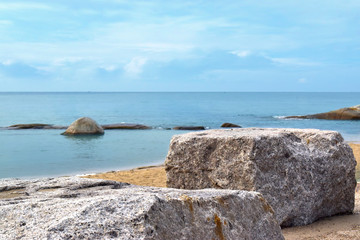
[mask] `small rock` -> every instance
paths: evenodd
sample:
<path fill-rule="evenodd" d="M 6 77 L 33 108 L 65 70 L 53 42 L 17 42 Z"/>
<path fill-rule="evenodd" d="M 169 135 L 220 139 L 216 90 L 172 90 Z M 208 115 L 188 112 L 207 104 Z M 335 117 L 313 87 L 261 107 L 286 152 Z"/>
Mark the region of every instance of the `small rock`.
<path fill-rule="evenodd" d="M 136 130 L 152 129 L 151 128 L 151 127 L 145 125 L 137 124 L 133 124 L 119 123 L 117 124 L 113 124 L 101 125 L 101 127 L 105 130 L 123 129 Z"/>
<path fill-rule="evenodd" d="M 85 117 L 82 117 L 73 122 L 66 130 L 63 134 L 64 135 L 72 135 L 91 134 L 104 134 L 104 132 L 103 128 L 96 123 L 93 119 Z"/>
<path fill-rule="evenodd" d="M 231 123 L 224 123 L 220 126 L 223 128 L 241 128 L 241 126 Z"/>
<path fill-rule="evenodd" d="M 201 126 L 177 126 L 172 128 L 174 129 L 172 130 L 205 130 L 205 127 Z"/>

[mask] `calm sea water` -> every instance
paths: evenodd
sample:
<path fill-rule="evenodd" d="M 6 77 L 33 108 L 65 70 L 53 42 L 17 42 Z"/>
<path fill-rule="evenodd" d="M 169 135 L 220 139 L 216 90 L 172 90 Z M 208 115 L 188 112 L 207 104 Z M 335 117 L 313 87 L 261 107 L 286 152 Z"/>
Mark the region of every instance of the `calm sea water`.
<path fill-rule="evenodd" d="M 156 128 L 152 130 L 116 130 L 106 131 L 105 136 L 95 137 L 66 137 L 59 134 L 64 130 L 0 130 L 0 178 L 21 177 L 57 176 L 122 169 L 139 166 L 162 163 L 166 156 L 170 139 L 175 134 L 186 133 L 177 131 L 163 129 L 179 125 L 201 125 L 211 129 L 220 127 L 221 123 L 228 122 L 236 123 L 244 127 L 274 127 L 297 128 L 311 128 L 335 130 L 341 132 L 347 141 L 360 141 L 360 121 L 295 120 L 285 120 L 280 116 L 312 114 L 360 104 L 360 93 L 0 93 L 0 127 L 21 123 L 44 123 L 60 125 L 68 125 L 79 117 L 86 116 L 93 118 L 100 124 L 120 123 L 120 122 L 145 124 Z"/>

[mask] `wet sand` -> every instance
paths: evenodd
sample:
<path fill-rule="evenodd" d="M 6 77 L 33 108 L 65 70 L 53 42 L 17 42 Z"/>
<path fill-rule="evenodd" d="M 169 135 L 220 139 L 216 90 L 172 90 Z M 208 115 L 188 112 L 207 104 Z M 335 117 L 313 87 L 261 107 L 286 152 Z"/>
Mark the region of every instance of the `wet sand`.
<path fill-rule="evenodd" d="M 360 183 L 358 183 L 355 196 L 355 207 L 354 214 L 348 215 L 336 216 L 322 219 L 312 224 L 305 226 L 288 228 L 282 229 L 286 240 L 355 240 L 360 240 Z M 166 187 L 166 175 L 164 166 L 152 166 L 148 167 L 144 167 L 125 171 L 115 171 L 85 176 L 89 178 L 96 178 L 114 180 L 144 186 Z M 357 171 L 357 179 L 360 179 L 360 144 L 350 143 L 349 145 L 351 146 L 358 163 L 356 167 Z"/>

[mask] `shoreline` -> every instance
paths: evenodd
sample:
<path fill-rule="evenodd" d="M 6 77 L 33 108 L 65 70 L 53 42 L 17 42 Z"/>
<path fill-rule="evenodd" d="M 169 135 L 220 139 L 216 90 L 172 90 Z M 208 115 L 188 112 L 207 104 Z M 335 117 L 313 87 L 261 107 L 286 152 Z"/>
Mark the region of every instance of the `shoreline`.
<path fill-rule="evenodd" d="M 18 177 L 0 178 L 0 180 L 13 180 L 11 179 L 18 180 L 26 180 L 46 178 L 64 177 L 73 176 L 81 177 L 98 175 L 100 174 L 104 174 L 118 172 L 124 172 L 143 169 L 147 169 L 159 167 L 164 166 L 164 160 L 160 161 L 158 161 L 154 162 L 149 165 L 136 165 L 136 164 L 118 168 L 114 170 L 113 168 L 106 168 L 94 170 L 92 170 L 86 173 L 82 172 L 74 172 L 66 174 L 56 175 L 50 175 L 30 176 Z M 358 183 L 360 183 L 360 141 L 345 141 L 352 149 L 354 153 L 355 159 L 357 160 L 356 171 L 356 178 Z"/>
<path fill-rule="evenodd" d="M 105 179 L 119 181 L 129 181 L 129 183 L 137 185 L 139 184 L 136 179 L 146 177 L 142 175 L 141 170 L 145 171 L 149 171 L 152 169 L 163 168 L 165 163 L 160 163 L 158 164 L 154 164 L 146 166 L 142 166 L 115 170 L 99 172 L 95 173 L 87 174 L 75 175 L 80 177 L 95 178 Z M 355 173 L 357 183 L 360 183 L 360 143 L 350 142 L 345 142 L 352 148 L 355 158 L 357 162 Z M 145 181 L 146 186 L 150 186 L 147 184 L 151 184 L 151 182 L 148 183 Z M 128 178 L 131 174 L 135 176 L 131 178 Z M 140 180 L 141 184 L 143 184 L 144 180 Z M 148 176 L 148 173 L 144 175 Z M 161 186 L 165 186 L 163 183 Z M 136 178 L 135 177 L 136 174 Z"/>

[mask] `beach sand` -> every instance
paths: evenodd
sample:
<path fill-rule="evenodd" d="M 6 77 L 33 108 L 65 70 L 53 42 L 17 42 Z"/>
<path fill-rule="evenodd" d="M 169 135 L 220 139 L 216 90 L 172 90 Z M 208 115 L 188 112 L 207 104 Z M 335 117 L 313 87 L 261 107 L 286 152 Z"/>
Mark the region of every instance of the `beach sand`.
<path fill-rule="evenodd" d="M 350 215 L 344 215 L 325 218 L 314 223 L 306 226 L 286 228 L 282 230 L 286 240 L 341 240 L 360 240 L 360 183 L 358 183 L 355 196 L 355 207 L 354 214 Z M 106 179 L 130 183 L 137 185 L 145 186 L 166 187 L 166 175 L 164 166 L 151 166 L 149 167 L 143 167 L 125 171 L 115 171 L 85 176 L 89 178 Z M 357 163 L 356 169 L 357 179 L 360 179 L 360 144 L 350 143 L 350 145 L 353 150 Z"/>
<path fill-rule="evenodd" d="M 166 175 L 165 171 L 164 166 L 149 166 L 147 167 L 141 167 L 129 170 L 123 171 L 114 171 L 84 176 L 88 178 L 101 179 L 112 180 L 129 183 L 142 186 L 166 187 Z"/>
<path fill-rule="evenodd" d="M 350 143 L 349 144 L 350 146 L 353 150 L 355 157 L 357 161 L 356 170 L 356 179 L 360 179 L 360 144 Z"/>

